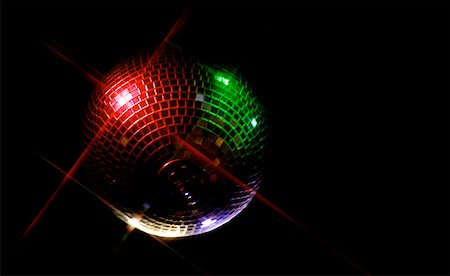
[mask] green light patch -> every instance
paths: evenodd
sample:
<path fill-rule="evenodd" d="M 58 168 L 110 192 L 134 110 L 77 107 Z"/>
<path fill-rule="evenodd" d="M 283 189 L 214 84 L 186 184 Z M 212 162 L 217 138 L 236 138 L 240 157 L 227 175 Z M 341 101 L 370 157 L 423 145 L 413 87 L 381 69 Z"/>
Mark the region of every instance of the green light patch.
<path fill-rule="evenodd" d="M 226 78 L 218 74 L 217 73 L 214 77 L 214 79 L 215 79 L 220 82 L 226 85 L 230 84 L 229 83 L 229 79 Z"/>

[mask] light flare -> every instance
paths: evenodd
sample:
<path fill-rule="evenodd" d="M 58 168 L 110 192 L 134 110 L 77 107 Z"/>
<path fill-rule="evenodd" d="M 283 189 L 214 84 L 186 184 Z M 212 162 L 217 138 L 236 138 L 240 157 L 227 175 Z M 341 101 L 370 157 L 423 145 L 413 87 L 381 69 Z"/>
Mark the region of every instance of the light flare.
<path fill-rule="evenodd" d="M 266 198 L 226 170 L 217 163 L 210 159 L 205 155 L 187 142 L 179 137 L 176 137 L 179 143 L 185 148 L 190 151 L 199 158 L 209 165 L 214 167 L 217 171 L 219 173 L 243 189 L 252 191 L 254 194 L 254 198 L 258 200 L 265 205 L 301 229 L 310 236 L 316 240 L 321 244 L 329 249 L 339 256 L 355 268 L 364 274 L 368 275 L 370 274 L 352 260 L 341 252 L 322 239 L 291 216 L 285 212 Z"/>
<path fill-rule="evenodd" d="M 42 42 L 52 53 L 66 62 L 70 64 L 76 68 L 91 82 L 95 85 L 100 87 L 103 86 L 101 79 L 103 79 L 103 75 L 96 70 L 91 67 L 87 65 L 85 66 L 89 68 L 89 70 L 84 69 L 83 67 L 75 62 L 62 52 L 63 47 L 58 44 L 54 41 L 53 42 L 53 43 L 58 45 L 60 49 L 58 49 L 55 47 L 45 42 Z"/>
<path fill-rule="evenodd" d="M 73 176 L 77 171 L 90 152 L 92 147 L 104 131 L 106 127 L 113 117 L 109 117 L 105 122 L 83 151 L 75 163 L 55 190 L 50 197 L 19 239 L 17 243 L 18 246 L 29 233 L 37 223 L 45 211 L 68 180 L 73 178 Z M 64 60 L 78 69 L 91 81 L 96 85 L 103 88 L 104 84 L 99 78 L 103 78 L 103 74 L 98 77 L 87 71 L 66 56 L 61 52 L 47 43 L 44 43 L 52 52 Z M 190 9 L 186 8 L 180 17 L 155 52 L 148 64 L 149 65 L 152 60 L 160 54 L 166 42 L 174 36 L 182 26 L 188 17 L 189 15 Z"/>
<path fill-rule="evenodd" d="M 211 160 L 195 148 L 177 136 L 179 142 L 187 149 L 212 166 L 221 174 L 243 189 L 248 190 L 254 193 L 254 197 L 267 206 L 300 228 L 312 237 L 341 257 L 360 271 L 365 274 L 369 274 L 346 256 L 313 233 L 303 225 L 253 189 L 226 170 L 217 162 Z M 99 138 L 111 119 L 108 119 L 88 144 L 72 167 L 67 173 L 46 158 L 40 155 L 39 156 L 59 171 L 64 174 L 64 178 L 47 201 L 43 207 L 25 231 L 19 240 L 18 244 L 25 238 L 38 221 L 67 181 L 71 180 L 92 194 L 107 206 L 120 213 L 123 213 L 110 204 L 102 198 L 75 179 L 74 176 L 90 152 L 93 144 Z M 188 17 L 189 10 L 187 8 L 183 14 L 177 21 L 149 60 L 147 67 L 161 53 L 164 47 L 181 27 Z M 81 71 L 90 81 L 99 86 L 104 86 L 100 80 L 103 76 L 95 73 L 89 72 L 78 65 L 56 48 L 46 44 L 47 47 L 55 54 Z M 117 104 L 114 110 L 117 111 L 116 107 L 121 107 L 129 103 L 133 96 L 125 89 L 115 99 Z M 122 241 L 123 242 L 132 230 L 140 227 L 140 220 L 143 216 L 138 216 L 129 219 L 127 223 L 129 228 Z M 150 236 L 183 259 L 190 263 L 200 271 L 205 272 L 195 265 L 178 252 L 157 237 Z M 217 80 L 227 86 L 230 80 L 218 75 Z M 202 222 L 202 226 L 206 227 L 214 223 L 215 220 L 208 219 Z M 204 98 L 202 94 L 198 94 L 196 100 L 203 102 Z M 253 118 L 250 123 L 254 128 L 259 123 Z"/>
<path fill-rule="evenodd" d="M 36 153 L 39 156 L 45 161 L 60 172 L 69 178 L 75 183 L 94 196 L 98 199 L 104 204 L 111 209 L 116 212 L 122 213 L 122 212 L 109 203 L 96 193 L 94 192 L 72 176 L 67 173 L 58 166 L 40 154 Z M 148 203 L 144 204 L 144 209 L 142 215 L 134 217 L 129 219 L 128 224 L 127 230 L 121 241 L 119 245 L 113 253 L 117 251 L 120 246 L 126 239 L 133 230 L 135 228 L 139 225 L 139 222 L 143 215 L 150 207 Z M 209 275 L 201 268 L 195 264 L 173 248 L 163 241 L 162 240 L 152 236 L 156 241 L 168 249 L 173 253 L 192 266 L 204 275 Z"/>

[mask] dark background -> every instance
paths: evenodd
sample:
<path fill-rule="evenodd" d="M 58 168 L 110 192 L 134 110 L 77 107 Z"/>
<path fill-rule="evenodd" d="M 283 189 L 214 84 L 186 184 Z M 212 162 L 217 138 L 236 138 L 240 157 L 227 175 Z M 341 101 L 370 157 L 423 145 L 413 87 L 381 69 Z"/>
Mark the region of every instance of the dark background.
<path fill-rule="evenodd" d="M 14 245 L 64 177 L 34 153 L 40 154 L 68 171 L 83 149 L 81 134 L 83 129 L 82 120 L 88 98 L 94 87 L 80 70 L 54 55 L 44 44 L 53 40 L 70 50 L 72 59 L 82 66 L 88 64 L 104 74 L 121 59 L 145 49 L 158 46 L 185 8 L 190 7 L 190 16 L 172 42 L 196 54 L 236 65 L 248 79 L 263 104 L 267 107 L 270 132 L 264 182 L 259 192 L 297 220 L 323 241 L 372 275 L 448 275 L 449 216 L 448 211 L 448 22 L 449 7 L 447 1 L 291 1 L 176 2 L 172 1 L 81 2 L 1 1 L 2 88 L 1 93 L 1 195 L 1 274 L 108 274 L 202 274 L 199 270 L 150 237 L 138 231 L 133 232 L 116 253 L 112 254 L 125 232 L 125 225 L 96 199 L 73 183 L 66 185 L 18 248 Z M 245 211 L 228 224 L 206 235 L 166 243 L 208 274 L 243 274 L 346 275 L 363 273 L 332 250 L 260 202 L 255 199 Z"/>

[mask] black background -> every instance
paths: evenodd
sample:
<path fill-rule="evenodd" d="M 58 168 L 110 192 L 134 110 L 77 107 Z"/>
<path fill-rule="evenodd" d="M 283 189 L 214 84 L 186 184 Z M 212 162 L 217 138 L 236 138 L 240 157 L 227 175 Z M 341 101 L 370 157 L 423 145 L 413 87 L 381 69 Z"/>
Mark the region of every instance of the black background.
<path fill-rule="evenodd" d="M 88 64 L 104 74 L 121 59 L 145 49 L 158 46 L 177 19 L 189 6 L 191 16 L 171 41 L 195 54 L 236 65 L 248 79 L 263 104 L 267 107 L 270 132 L 264 182 L 259 192 L 297 220 L 323 241 L 372 275 L 448 275 L 448 194 L 448 5 L 446 1 L 330 1 L 178 2 L 172 1 L 80 2 L 2 1 L 2 61 L 1 122 L 2 158 L 1 275 L 18 274 L 199 274 L 203 273 L 152 238 L 138 231 L 133 232 L 115 254 L 111 254 L 125 233 L 125 225 L 97 200 L 73 183 L 66 185 L 18 248 L 14 245 L 64 177 L 34 153 L 40 154 L 68 171 L 84 148 L 81 139 L 83 116 L 88 98 L 94 87 L 79 69 L 54 55 L 44 44 L 54 40 L 71 51 L 71 58 L 81 65 Z M 337 253 L 260 202 L 255 200 L 244 212 L 228 224 L 206 235 L 179 240 L 170 240 L 166 243 L 208 274 L 321 274 L 364 274 Z"/>

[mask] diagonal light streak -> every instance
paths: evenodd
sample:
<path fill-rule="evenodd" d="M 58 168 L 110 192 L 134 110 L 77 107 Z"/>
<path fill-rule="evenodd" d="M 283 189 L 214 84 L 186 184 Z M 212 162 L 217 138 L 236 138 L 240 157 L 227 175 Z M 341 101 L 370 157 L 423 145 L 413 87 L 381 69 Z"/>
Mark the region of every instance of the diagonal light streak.
<path fill-rule="evenodd" d="M 338 250 L 326 242 L 280 208 L 219 165 L 210 159 L 187 142 L 178 137 L 178 141 L 187 149 L 202 159 L 207 163 L 215 167 L 218 172 L 225 177 L 243 189 L 254 193 L 254 197 L 261 202 L 301 229 L 316 240 L 352 265 L 354 267 L 365 274 L 369 274 L 353 261 Z M 74 176 L 91 151 L 94 144 L 102 135 L 112 117 L 106 121 L 86 147 L 69 171 L 66 173 L 61 169 L 44 157 L 39 155 L 43 159 L 64 174 L 64 178 L 55 190 L 20 238 L 18 244 L 26 237 L 42 216 L 45 211 L 52 202 L 63 187 L 70 179 L 95 196 L 109 207 L 119 211 L 99 196 L 75 179 Z M 148 67 L 160 54 L 163 50 L 165 46 L 184 24 L 189 14 L 190 10 L 186 9 L 154 52 L 145 67 Z M 59 50 L 52 46 L 45 44 L 49 49 L 58 56 L 78 69 L 91 81 L 96 85 L 103 86 L 102 80 L 102 75 L 90 67 L 91 72 L 87 71 L 70 59 Z M 155 239 L 183 259 L 196 266 L 190 262 L 183 256 L 165 243 L 157 237 L 151 236 Z M 135 228 L 130 224 L 127 232 L 121 242 L 122 244 L 128 236 Z M 142 217 L 135 218 L 140 220 Z M 201 272 L 201 269 L 197 267 Z"/>
<path fill-rule="evenodd" d="M 37 223 L 45 211 L 51 203 L 67 181 L 72 178 L 75 173 L 77 172 L 81 165 L 89 154 L 93 146 L 99 137 L 101 137 L 109 122 L 112 120 L 113 116 L 111 116 L 103 125 L 88 144 L 72 167 L 62 181 L 57 187 L 53 193 L 33 220 L 27 228 L 16 244 L 20 244 L 22 241 L 29 233 Z M 167 40 L 171 39 L 179 30 L 186 20 L 189 14 L 189 8 L 187 8 L 176 22 L 167 35 L 164 40 L 153 54 L 149 62 L 159 55 L 165 45 Z M 101 81 L 68 58 L 59 51 L 47 44 L 48 47 L 56 54 L 86 74 L 87 77 L 96 84 L 101 86 L 105 85 Z"/>
<path fill-rule="evenodd" d="M 75 174 L 81 166 L 81 165 L 88 155 L 95 142 L 106 127 L 109 121 L 108 119 L 102 128 L 101 128 L 88 145 L 83 151 L 75 163 L 65 176 L 61 182 L 41 209 L 19 239 L 17 244 L 20 244 L 22 241 L 29 233 L 37 223 L 42 216 L 45 211 L 65 184 L 71 179 L 72 179 Z"/>
<path fill-rule="evenodd" d="M 156 49 L 153 54 L 150 58 L 147 64 L 144 68 L 148 68 L 153 61 L 157 58 L 158 58 L 163 51 L 167 43 L 170 43 L 170 41 L 175 34 L 179 31 L 186 21 L 190 14 L 190 9 L 188 6 L 183 12 L 182 14 L 175 23 L 162 42 Z"/>
<path fill-rule="evenodd" d="M 99 195 L 90 189 L 72 176 L 70 175 L 58 166 L 40 154 L 36 152 L 35 151 L 36 154 L 49 164 L 56 169 L 66 177 L 67 177 L 72 181 L 77 184 L 92 195 L 98 199 L 104 204 L 115 211 L 120 212 L 120 211 L 111 204 L 104 199 Z"/>
<path fill-rule="evenodd" d="M 131 233 L 136 227 L 135 225 L 141 221 L 144 216 L 145 212 L 150 208 L 150 206 L 146 206 L 143 211 L 136 215 L 127 222 L 126 231 L 124 235 L 117 246 L 116 247 L 113 252 L 115 255 L 121 246 L 126 240 Z"/>
<path fill-rule="evenodd" d="M 60 50 L 53 46 L 45 42 L 42 43 L 55 55 L 76 68 L 84 74 L 86 78 L 90 81 L 95 85 L 101 87 L 103 86 L 103 82 L 100 80 L 103 79 L 103 75 L 93 68 L 87 65 L 85 65 L 89 67 L 89 71 L 84 69 L 78 64 L 71 59 Z M 64 48 L 63 47 L 58 44 L 59 49 L 60 48 Z"/>
<path fill-rule="evenodd" d="M 306 227 L 273 203 L 242 181 L 226 170 L 221 166 L 217 163 L 210 159 L 200 151 L 186 141 L 181 138 L 176 136 L 177 141 L 186 149 L 191 152 L 203 161 L 217 170 L 217 172 L 227 178 L 238 186 L 245 190 L 253 192 L 255 198 L 301 229 L 306 233 L 340 257 L 362 273 L 369 275 L 369 273 L 356 263 L 337 249 L 325 241 Z"/>
<path fill-rule="evenodd" d="M 97 198 L 101 202 L 108 207 L 124 216 L 126 216 L 125 214 L 104 199 L 96 193 L 84 185 L 79 181 L 72 176 L 67 173 L 58 166 L 40 154 L 36 153 L 40 157 L 53 167 L 66 176 L 70 178 L 70 180 L 77 184 L 92 195 Z M 195 264 L 179 252 L 157 237 L 151 236 L 153 238 L 159 243 L 168 249 L 184 261 L 196 269 L 203 274 L 208 275 L 202 268 Z M 118 246 L 114 251 L 113 254 L 117 252 L 119 248 L 125 241 L 135 228 L 132 224 L 127 224 L 126 231 L 120 242 Z M 149 205 L 138 215 L 134 218 L 137 222 L 142 219 L 145 213 L 149 209 Z"/>

